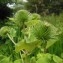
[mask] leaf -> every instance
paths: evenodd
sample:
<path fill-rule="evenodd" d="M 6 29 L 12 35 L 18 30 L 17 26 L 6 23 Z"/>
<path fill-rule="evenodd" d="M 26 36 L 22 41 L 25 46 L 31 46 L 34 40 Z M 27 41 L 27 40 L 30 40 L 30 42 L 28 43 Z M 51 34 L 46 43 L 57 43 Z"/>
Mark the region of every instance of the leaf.
<path fill-rule="evenodd" d="M 10 29 L 9 33 L 12 38 L 16 36 L 16 30 L 14 28 L 10 28 Z"/>
<path fill-rule="evenodd" d="M 30 61 L 30 63 L 36 63 L 36 58 L 34 57 L 32 57 Z"/>
<path fill-rule="evenodd" d="M 58 57 L 58 56 L 47 53 L 46 54 L 44 53 L 40 53 L 37 55 L 37 59 L 36 63 L 63 63 L 61 58 Z"/>
<path fill-rule="evenodd" d="M 0 58 L 1 61 L 5 56 L 4 57 L 1 53 Z"/>
<path fill-rule="evenodd" d="M 48 54 L 39 54 L 37 55 L 37 59 L 36 63 L 53 63 L 53 60 L 51 60 L 52 55 Z"/>
<path fill-rule="evenodd" d="M 15 51 L 17 52 L 21 52 L 19 51 L 24 50 L 27 52 L 31 52 L 42 43 L 40 42 L 42 41 L 38 40 L 37 41 L 30 43 L 26 43 L 23 39 L 20 43 L 19 41 L 15 47 Z"/>
<path fill-rule="evenodd" d="M 57 63 L 63 63 L 63 59 L 60 58 L 60 57 L 53 55 L 53 60 Z"/>
<path fill-rule="evenodd" d="M 25 31 L 23 31 L 24 36 L 25 34 L 24 38 L 26 42 L 27 43 L 31 43 L 37 41 L 36 37 L 30 32 L 32 32 L 31 28 L 27 28 L 29 29 L 25 29 Z"/>
<path fill-rule="evenodd" d="M 59 28 L 57 28 L 53 25 L 47 22 L 43 22 L 46 23 L 44 24 L 50 27 L 50 38 L 47 42 L 46 48 L 48 48 L 54 44 L 58 41 L 58 35 L 62 33 L 57 29 Z"/>
<path fill-rule="evenodd" d="M 0 59 L 0 63 L 12 63 L 9 59 L 9 57 L 6 57 L 1 60 Z"/>
<path fill-rule="evenodd" d="M 61 58 L 63 58 L 63 51 L 61 54 Z"/>
<path fill-rule="evenodd" d="M 57 42 L 58 39 L 51 39 L 47 41 L 46 49 L 47 49 Z"/>
<path fill-rule="evenodd" d="M 15 60 L 14 63 L 22 63 L 21 59 L 17 59 L 19 60 Z"/>

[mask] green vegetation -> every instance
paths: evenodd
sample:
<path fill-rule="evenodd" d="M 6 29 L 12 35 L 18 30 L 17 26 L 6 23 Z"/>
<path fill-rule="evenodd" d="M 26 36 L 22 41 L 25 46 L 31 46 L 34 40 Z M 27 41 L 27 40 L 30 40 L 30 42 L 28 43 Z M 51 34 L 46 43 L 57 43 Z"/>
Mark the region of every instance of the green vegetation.
<path fill-rule="evenodd" d="M 63 10 L 63 0 L 36 0 L 38 1 L 34 0 L 27 0 L 27 2 L 25 4 L 25 8 L 29 11 L 33 13 L 38 13 L 42 15 L 47 15 L 53 13 L 57 14 L 57 15 L 61 13 Z"/>
<path fill-rule="evenodd" d="M 0 28 L 0 36 L 2 39 L 0 42 L 1 42 L 0 51 L 0 63 L 63 63 L 63 45 L 62 47 L 63 43 L 63 28 L 62 24 L 63 14 L 60 14 L 60 16 L 55 16 L 54 14 L 49 16 L 45 16 L 41 17 L 40 15 L 35 13 L 31 13 L 26 10 L 20 10 L 18 11 L 17 11 L 15 15 L 11 18 L 9 18 L 9 21 L 5 23 L 6 25 Z M 5 44 L 3 40 L 5 39 Z"/>

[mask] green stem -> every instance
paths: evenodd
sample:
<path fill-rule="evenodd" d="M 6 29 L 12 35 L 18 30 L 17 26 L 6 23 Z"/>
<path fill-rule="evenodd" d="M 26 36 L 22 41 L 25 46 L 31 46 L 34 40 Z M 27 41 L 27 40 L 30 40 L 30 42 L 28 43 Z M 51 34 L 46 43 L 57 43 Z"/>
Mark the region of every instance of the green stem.
<path fill-rule="evenodd" d="M 48 52 L 47 51 L 46 47 L 47 45 L 47 41 L 46 40 L 44 45 L 45 45 L 44 49 L 44 53 Z"/>
<path fill-rule="evenodd" d="M 14 45 L 16 45 L 16 44 L 9 34 L 7 32 L 7 35 Z"/>
<path fill-rule="evenodd" d="M 23 63 L 24 63 L 24 62 L 21 51 L 20 50 L 20 54 L 22 62 Z"/>

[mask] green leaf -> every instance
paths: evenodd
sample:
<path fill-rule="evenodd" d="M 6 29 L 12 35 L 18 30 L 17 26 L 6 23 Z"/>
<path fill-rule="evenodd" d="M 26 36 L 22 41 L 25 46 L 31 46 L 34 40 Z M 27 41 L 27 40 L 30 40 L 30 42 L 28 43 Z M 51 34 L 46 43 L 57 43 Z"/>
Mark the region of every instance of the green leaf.
<path fill-rule="evenodd" d="M 26 42 L 27 43 L 31 43 L 37 41 L 36 37 L 30 32 L 32 32 L 31 28 L 29 28 L 22 31 L 23 35 L 24 33 L 24 38 Z"/>
<path fill-rule="evenodd" d="M 37 59 L 36 63 L 50 63 L 50 61 L 51 63 L 54 61 L 52 59 L 52 62 L 51 61 L 51 60 L 52 55 L 48 54 L 39 54 L 37 55 Z"/>
<path fill-rule="evenodd" d="M 0 60 L 1 60 L 6 57 L 1 54 L 0 56 Z"/>
<path fill-rule="evenodd" d="M 15 51 L 17 52 L 21 52 L 19 51 L 24 50 L 27 52 L 31 52 L 42 43 L 40 42 L 42 41 L 38 40 L 37 41 L 30 43 L 26 43 L 23 39 L 20 43 L 19 41 L 15 47 Z"/>
<path fill-rule="evenodd" d="M 0 63 L 11 63 L 11 60 L 10 62 L 9 57 L 7 57 L 3 58 L 1 61 L 0 59 Z"/>
<path fill-rule="evenodd" d="M 36 58 L 34 57 L 32 57 L 30 61 L 30 63 L 36 63 Z"/>
<path fill-rule="evenodd" d="M 48 53 L 45 54 L 45 53 L 40 54 L 40 52 L 37 56 L 37 60 L 36 63 L 63 63 L 62 60 L 62 59 L 55 55 L 52 55 Z"/>
<path fill-rule="evenodd" d="M 14 28 L 10 28 L 10 29 L 9 33 L 12 38 L 16 36 L 16 30 Z"/>
<path fill-rule="evenodd" d="M 56 43 L 58 39 L 54 38 L 56 39 L 51 39 L 47 41 L 46 49 L 47 49 Z"/>
<path fill-rule="evenodd" d="M 22 63 L 21 59 L 17 59 L 19 60 L 15 60 L 14 63 Z"/>
<path fill-rule="evenodd" d="M 60 58 L 60 57 L 53 55 L 53 59 L 55 62 L 56 63 L 63 63 L 63 59 Z"/>
<path fill-rule="evenodd" d="M 46 48 L 48 48 L 54 44 L 58 41 L 58 35 L 61 34 L 61 33 L 58 28 L 57 28 L 53 25 L 47 22 L 43 22 L 46 24 L 44 25 L 48 25 L 50 29 L 50 36 L 49 34 L 50 38 L 47 42 Z"/>

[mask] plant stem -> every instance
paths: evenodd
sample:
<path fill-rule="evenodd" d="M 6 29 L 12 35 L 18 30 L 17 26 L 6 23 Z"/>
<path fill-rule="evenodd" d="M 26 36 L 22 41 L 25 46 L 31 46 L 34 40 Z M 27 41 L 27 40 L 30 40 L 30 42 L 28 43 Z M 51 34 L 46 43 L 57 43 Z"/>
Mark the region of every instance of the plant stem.
<path fill-rule="evenodd" d="M 16 44 L 9 34 L 7 32 L 7 35 L 14 45 L 16 45 Z"/>
<path fill-rule="evenodd" d="M 22 62 L 23 63 L 24 63 L 24 61 L 20 50 L 20 54 Z"/>

